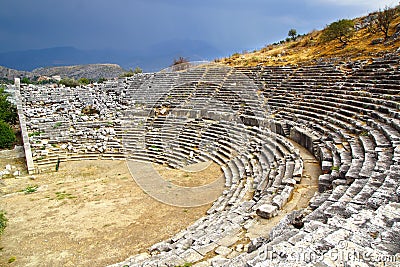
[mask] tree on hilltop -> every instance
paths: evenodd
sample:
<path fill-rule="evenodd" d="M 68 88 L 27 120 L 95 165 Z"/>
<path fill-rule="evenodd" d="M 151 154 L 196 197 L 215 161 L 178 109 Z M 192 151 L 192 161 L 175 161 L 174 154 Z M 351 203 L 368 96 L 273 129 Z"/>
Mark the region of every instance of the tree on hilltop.
<path fill-rule="evenodd" d="M 288 33 L 288 36 L 291 37 L 291 38 L 294 42 L 298 36 L 296 29 L 290 29 Z"/>
<path fill-rule="evenodd" d="M 347 44 L 354 33 L 354 22 L 351 20 L 346 19 L 342 19 L 340 20 L 332 23 L 325 28 L 321 36 L 322 41 L 327 42 L 337 39 L 341 44 L 342 42 L 343 46 L 347 45 Z"/>
<path fill-rule="evenodd" d="M 384 34 L 384 38 L 385 42 L 390 36 L 389 35 L 390 24 L 394 21 L 397 16 L 397 8 L 391 8 L 387 6 L 381 11 L 380 9 L 377 15 L 376 20 L 375 22 L 378 29 L 380 31 Z"/>

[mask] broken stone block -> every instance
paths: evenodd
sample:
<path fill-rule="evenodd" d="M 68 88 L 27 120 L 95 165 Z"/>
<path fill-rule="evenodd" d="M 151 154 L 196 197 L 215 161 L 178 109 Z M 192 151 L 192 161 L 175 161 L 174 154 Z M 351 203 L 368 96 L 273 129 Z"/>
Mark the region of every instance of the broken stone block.
<path fill-rule="evenodd" d="M 271 218 L 277 215 L 278 211 L 277 207 L 273 205 L 267 204 L 263 204 L 257 209 L 256 214 L 261 217 L 267 219 Z"/>

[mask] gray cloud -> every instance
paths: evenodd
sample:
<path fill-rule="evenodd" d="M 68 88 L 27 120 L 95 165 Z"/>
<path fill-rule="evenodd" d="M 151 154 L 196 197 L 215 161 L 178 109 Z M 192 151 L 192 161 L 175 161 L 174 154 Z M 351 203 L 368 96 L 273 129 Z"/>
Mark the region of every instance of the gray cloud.
<path fill-rule="evenodd" d="M 0 52 L 21 49 L 40 48 L 69 45 L 85 49 L 100 49 L 109 48 L 129 50 L 138 49 L 167 40 L 176 39 L 187 39 L 207 41 L 222 51 L 229 52 L 258 47 L 286 38 L 289 28 L 295 28 L 301 33 L 305 33 L 315 28 L 321 28 L 333 20 L 345 17 L 351 17 L 367 11 L 365 0 L 350 1 L 354 4 L 350 6 L 339 5 L 335 0 L 311 0 L 297 1 L 287 0 L 275 1 L 253 0 L 196 0 L 192 1 L 182 0 L 98 0 L 94 1 L 86 0 L 73 0 L 65 1 L 43 0 L 30 1 L 18 0 L 8 1 L 2 0 L 0 12 Z"/>

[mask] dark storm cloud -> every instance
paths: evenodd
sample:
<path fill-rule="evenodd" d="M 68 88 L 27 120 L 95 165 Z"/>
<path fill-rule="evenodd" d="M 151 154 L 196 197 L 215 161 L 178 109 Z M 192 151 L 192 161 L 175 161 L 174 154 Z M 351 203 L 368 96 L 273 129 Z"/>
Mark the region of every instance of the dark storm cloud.
<path fill-rule="evenodd" d="M 315 28 L 320 28 L 338 18 L 355 16 L 374 10 L 374 6 L 365 1 L 306 0 L 302 1 L 230 0 L 133 0 L 72 0 L 68 1 L 46 0 L 27 1 L 23 0 L 1 0 L 0 17 L 0 51 L 41 48 L 67 45 L 85 49 L 101 49 L 108 48 L 130 50 L 138 49 L 167 40 L 180 39 L 203 40 L 213 45 L 222 51 L 229 51 L 250 48 L 258 48 L 268 43 L 278 41 L 286 37 L 289 28 L 296 28 L 299 33 L 305 33 Z M 383 0 L 381 6 L 385 4 Z"/>

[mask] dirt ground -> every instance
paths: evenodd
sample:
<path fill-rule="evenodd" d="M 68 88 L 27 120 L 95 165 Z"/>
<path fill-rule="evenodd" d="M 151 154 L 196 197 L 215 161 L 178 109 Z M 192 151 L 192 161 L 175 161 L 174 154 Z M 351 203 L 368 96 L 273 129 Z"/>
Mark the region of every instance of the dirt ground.
<path fill-rule="evenodd" d="M 176 185 L 180 186 L 193 187 L 205 185 L 209 184 L 213 182 L 223 174 L 220 166 L 213 162 L 208 165 L 208 167 L 200 171 L 191 172 L 180 170 L 172 169 L 166 166 L 157 164 L 153 164 L 154 169 L 165 179 Z"/>
<path fill-rule="evenodd" d="M 32 176 L 26 174 L 21 178 L 0 179 L 0 210 L 5 210 L 9 220 L 6 230 L 0 238 L 0 266 L 104 266 L 121 261 L 135 254 L 144 252 L 154 243 L 167 239 L 188 226 L 205 214 L 211 205 L 194 208 L 182 208 L 174 207 L 158 202 L 142 191 L 136 184 L 130 174 L 125 161 L 82 161 L 62 163 L 58 173 L 48 173 Z M 269 220 L 259 218 L 243 237 L 243 244 L 248 243 L 249 239 L 259 236 L 261 232 L 268 234 L 284 215 L 293 210 L 306 207 L 310 199 L 318 189 L 318 177 L 321 172 L 318 162 L 303 148 L 294 143 L 300 150 L 304 163 L 303 179 L 300 184 L 296 185 L 293 197 L 277 216 Z M 206 170 L 198 172 L 173 171 L 162 165 L 152 165 L 165 179 L 181 186 L 197 186 L 211 182 L 222 173 L 220 167 L 213 162 Z M 10 159 L 0 153 L 0 167 L 11 164 L 21 170 L 24 163 L 22 159 Z M 29 188 L 37 188 L 37 192 L 25 193 Z M 16 260 L 9 264 L 12 259 Z"/>
<path fill-rule="evenodd" d="M 124 161 L 82 161 L 62 163 L 58 173 L 48 173 L 37 175 L 31 180 L 31 176 L 3 179 L 0 188 L 0 209 L 5 210 L 8 224 L 0 240 L 0 266 L 103 266 L 124 260 L 130 256 L 144 251 L 153 244 L 166 239 L 190 225 L 205 214 L 210 205 L 194 208 L 179 208 L 160 203 L 144 193 L 133 181 Z M 26 194 L 29 185 L 33 188 L 37 187 L 37 192 Z M 16 260 L 12 263 L 7 263 L 12 258 Z"/>

